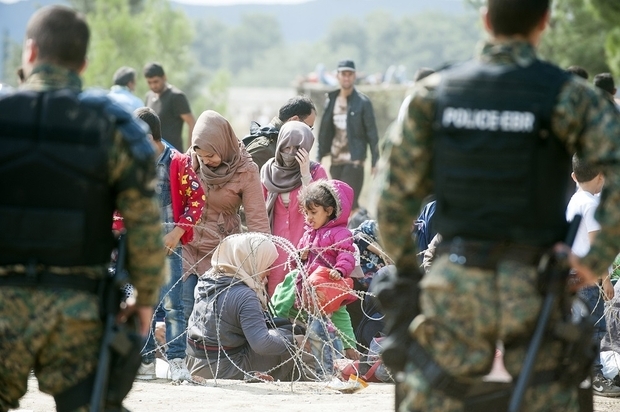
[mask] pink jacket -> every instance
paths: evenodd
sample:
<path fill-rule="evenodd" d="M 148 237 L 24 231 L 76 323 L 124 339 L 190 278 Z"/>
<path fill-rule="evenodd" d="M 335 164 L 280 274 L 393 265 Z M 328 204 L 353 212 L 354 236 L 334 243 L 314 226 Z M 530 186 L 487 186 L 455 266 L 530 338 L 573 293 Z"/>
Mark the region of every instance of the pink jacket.
<path fill-rule="evenodd" d="M 274 216 L 273 229 L 272 234 L 287 239 L 294 246 L 296 246 L 304 233 L 305 229 L 305 219 L 300 207 L 298 200 L 298 196 L 302 186 L 290 191 L 288 207 L 283 204 L 281 196 L 277 197 L 274 207 L 273 218 Z M 272 296 L 276 286 L 283 281 L 285 276 L 291 270 L 287 262 L 290 256 L 282 248 L 278 247 L 279 256 L 273 264 L 268 279 L 267 289 L 270 297 Z M 313 163 L 314 166 L 311 171 L 311 178 L 313 182 L 320 179 L 327 179 L 327 173 L 320 163 Z M 263 185 L 263 193 L 266 200 L 268 192 Z"/>
<path fill-rule="evenodd" d="M 323 266 L 338 270 L 345 278 L 350 276 L 356 264 L 355 253 L 352 234 L 346 226 L 351 212 L 353 197 L 353 189 L 345 183 L 337 180 L 328 180 L 324 182 L 327 189 L 334 194 L 339 206 L 335 218 L 320 228 L 315 230 L 308 226 L 298 245 L 298 249 L 309 248 L 308 258 L 305 264 L 308 274 L 312 273 L 318 266 Z"/>

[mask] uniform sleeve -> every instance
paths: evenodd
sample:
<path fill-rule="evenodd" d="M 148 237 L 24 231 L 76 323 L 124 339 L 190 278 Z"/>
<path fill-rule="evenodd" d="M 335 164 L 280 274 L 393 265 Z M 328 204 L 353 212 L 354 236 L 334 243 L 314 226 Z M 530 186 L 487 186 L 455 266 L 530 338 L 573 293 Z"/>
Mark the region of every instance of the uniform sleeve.
<path fill-rule="evenodd" d="M 439 79 L 438 75 L 432 75 L 417 85 L 413 92 L 403 103 L 393 132 L 386 143 L 385 154 L 380 161 L 378 180 L 381 193 L 377 211 L 381 242 L 394 262 L 405 264 L 402 258 L 410 259 L 406 264 L 417 266 L 415 246 L 411 237 L 409 228 L 419 214 L 423 200 L 433 190 L 432 169 L 432 125 L 435 114 L 434 87 Z"/>
<path fill-rule="evenodd" d="M 177 224 L 187 224 L 194 226 L 200 220 L 205 204 L 206 199 L 204 191 L 195 172 L 191 166 L 191 162 L 189 156 L 183 155 L 183 167 L 181 168 L 180 187 L 183 197 L 183 204 L 184 208 L 183 213 L 179 218 Z"/>
<path fill-rule="evenodd" d="M 147 161 L 139 162 L 134 159 L 121 133 L 117 131 L 111 148 L 109 165 L 110 173 L 110 184 L 116 192 L 116 207 L 123 219 L 126 231 L 127 247 L 127 258 L 126 267 L 128 271 L 130 280 L 138 292 L 137 299 L 137 304 L 143 306 L 151 306 L 155 304 L 158 298 L 160 289 L 165 280 L 166 275 L 165 254 L 162 238 L 162 229 L 159 210 L 154 189 L 155 185 L 155 163 L 153 158 Z"/>
<path fill-rule="evenodd" d="M 255 165 L 250 171 L 243 176 L 244 182 L 242 197 L 242 202 L 245 212 L 248 231 L 253 232 L 271 233 L 266 208 L 265 199 L 262 190 L 262 186 L 259 175 L 257 166 Z"/>
<path fill-rule="evenodd" d="M 557 136 L 564 140 L 571 153 L 576 151 L 586 161 L 602 167 L 605 178 L 600 204 L 595 213 L 595 217 L 601 228 L 587 255 L 582 259 L 582 263 L 587 266 L 595 273 L 606 273 L 607 269 L 618 253 L 617 243 L 620 238 L 620 161 L 620 115 L 614 106 L 600 92 L 589 87 L 586 83 L 572 78 L 560 92 L 552 121 L 552 127 Z"/>

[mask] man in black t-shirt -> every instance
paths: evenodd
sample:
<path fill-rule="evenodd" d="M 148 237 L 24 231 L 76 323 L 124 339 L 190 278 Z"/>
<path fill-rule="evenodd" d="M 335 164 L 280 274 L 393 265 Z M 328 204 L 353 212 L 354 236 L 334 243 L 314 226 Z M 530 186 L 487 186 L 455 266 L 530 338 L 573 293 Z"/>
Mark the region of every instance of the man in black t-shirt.
<path fill-rule="evenodd" d="M 189 137 L 188 141 L 191 141 L 191 136 L 195 123 L 195 119 L 191 111 L 189 103 L 184 93 L 177 88 L 167 83 L 167 79 L 162 66 L 156 63 L 150 63 L 145 66 L 143 71 L 150 90 L 147 94 L 145 100 L 145 106 L 153 109 L 157 114 L 161 121 L 162 137 L 179 151 L 184 152 L 186 147 L 183 143 L 182 134 L 183 122 L 187 123 L 189 130 Z"/>

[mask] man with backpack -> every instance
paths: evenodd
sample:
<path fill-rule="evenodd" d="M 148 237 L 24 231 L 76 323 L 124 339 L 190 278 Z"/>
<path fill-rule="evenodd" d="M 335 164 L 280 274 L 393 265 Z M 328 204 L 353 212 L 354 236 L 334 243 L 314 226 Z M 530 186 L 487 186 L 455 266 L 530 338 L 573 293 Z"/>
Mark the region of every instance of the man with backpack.
<path fill-rule="evenodd" d="M 268 125 L 262 126 L 254 121 L 250 125 L 250 134 L 243 138 L 243 142 L 248 152 L 252 157 L 253 161 L 258 165 L 259 169 L 271 158 L 275 156 L 277 138 L 278 138 L 279 131 L 283 124 L 289 121 L 300 121 L 306 124 L 312 129 L 316 118 L 316 109 L 314 104 L 310 98 L 302 95 L 291 98 L 279 110 L 278 116 L 274 117 Z"/>

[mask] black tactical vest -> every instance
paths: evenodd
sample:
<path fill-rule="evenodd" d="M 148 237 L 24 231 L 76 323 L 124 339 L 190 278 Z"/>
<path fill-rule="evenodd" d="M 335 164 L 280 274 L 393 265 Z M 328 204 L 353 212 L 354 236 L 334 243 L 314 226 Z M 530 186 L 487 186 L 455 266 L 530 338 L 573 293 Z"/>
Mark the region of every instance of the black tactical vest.
<path fill-rule="evenodd" d="M 437 196 L 436 225 L 444 240 L 459 237 L 466 239 L 504 241 L 540 246 L 547 246 L 564 238 L 567 226 L 565 216 L 569 178 L 571 167 L 571 155 L 551 130 L 551 114 L 561 87 L 568 79 L 568 74 L 551 65 L 538 61 L 528 67 L 486 65 L 479 62 L 471 62 L 444 72 L 438 91 L 438 102 L 435 129 L 434 163 L 435 191 Z"/>
<path fill-rule="evenodd" d="M 108 182 L 108 152 L 114 132 L 114 118 L 105 114 L 102 106 L 81 102 L 75 92 L 66 89 L 47 92 L 24 91 L 0 99 L 0 265 L 15 264 L 36 264 L 60 266 L 95 265 L 109 263 L 112 244 L 111 228 L 114 198 Z"/>

